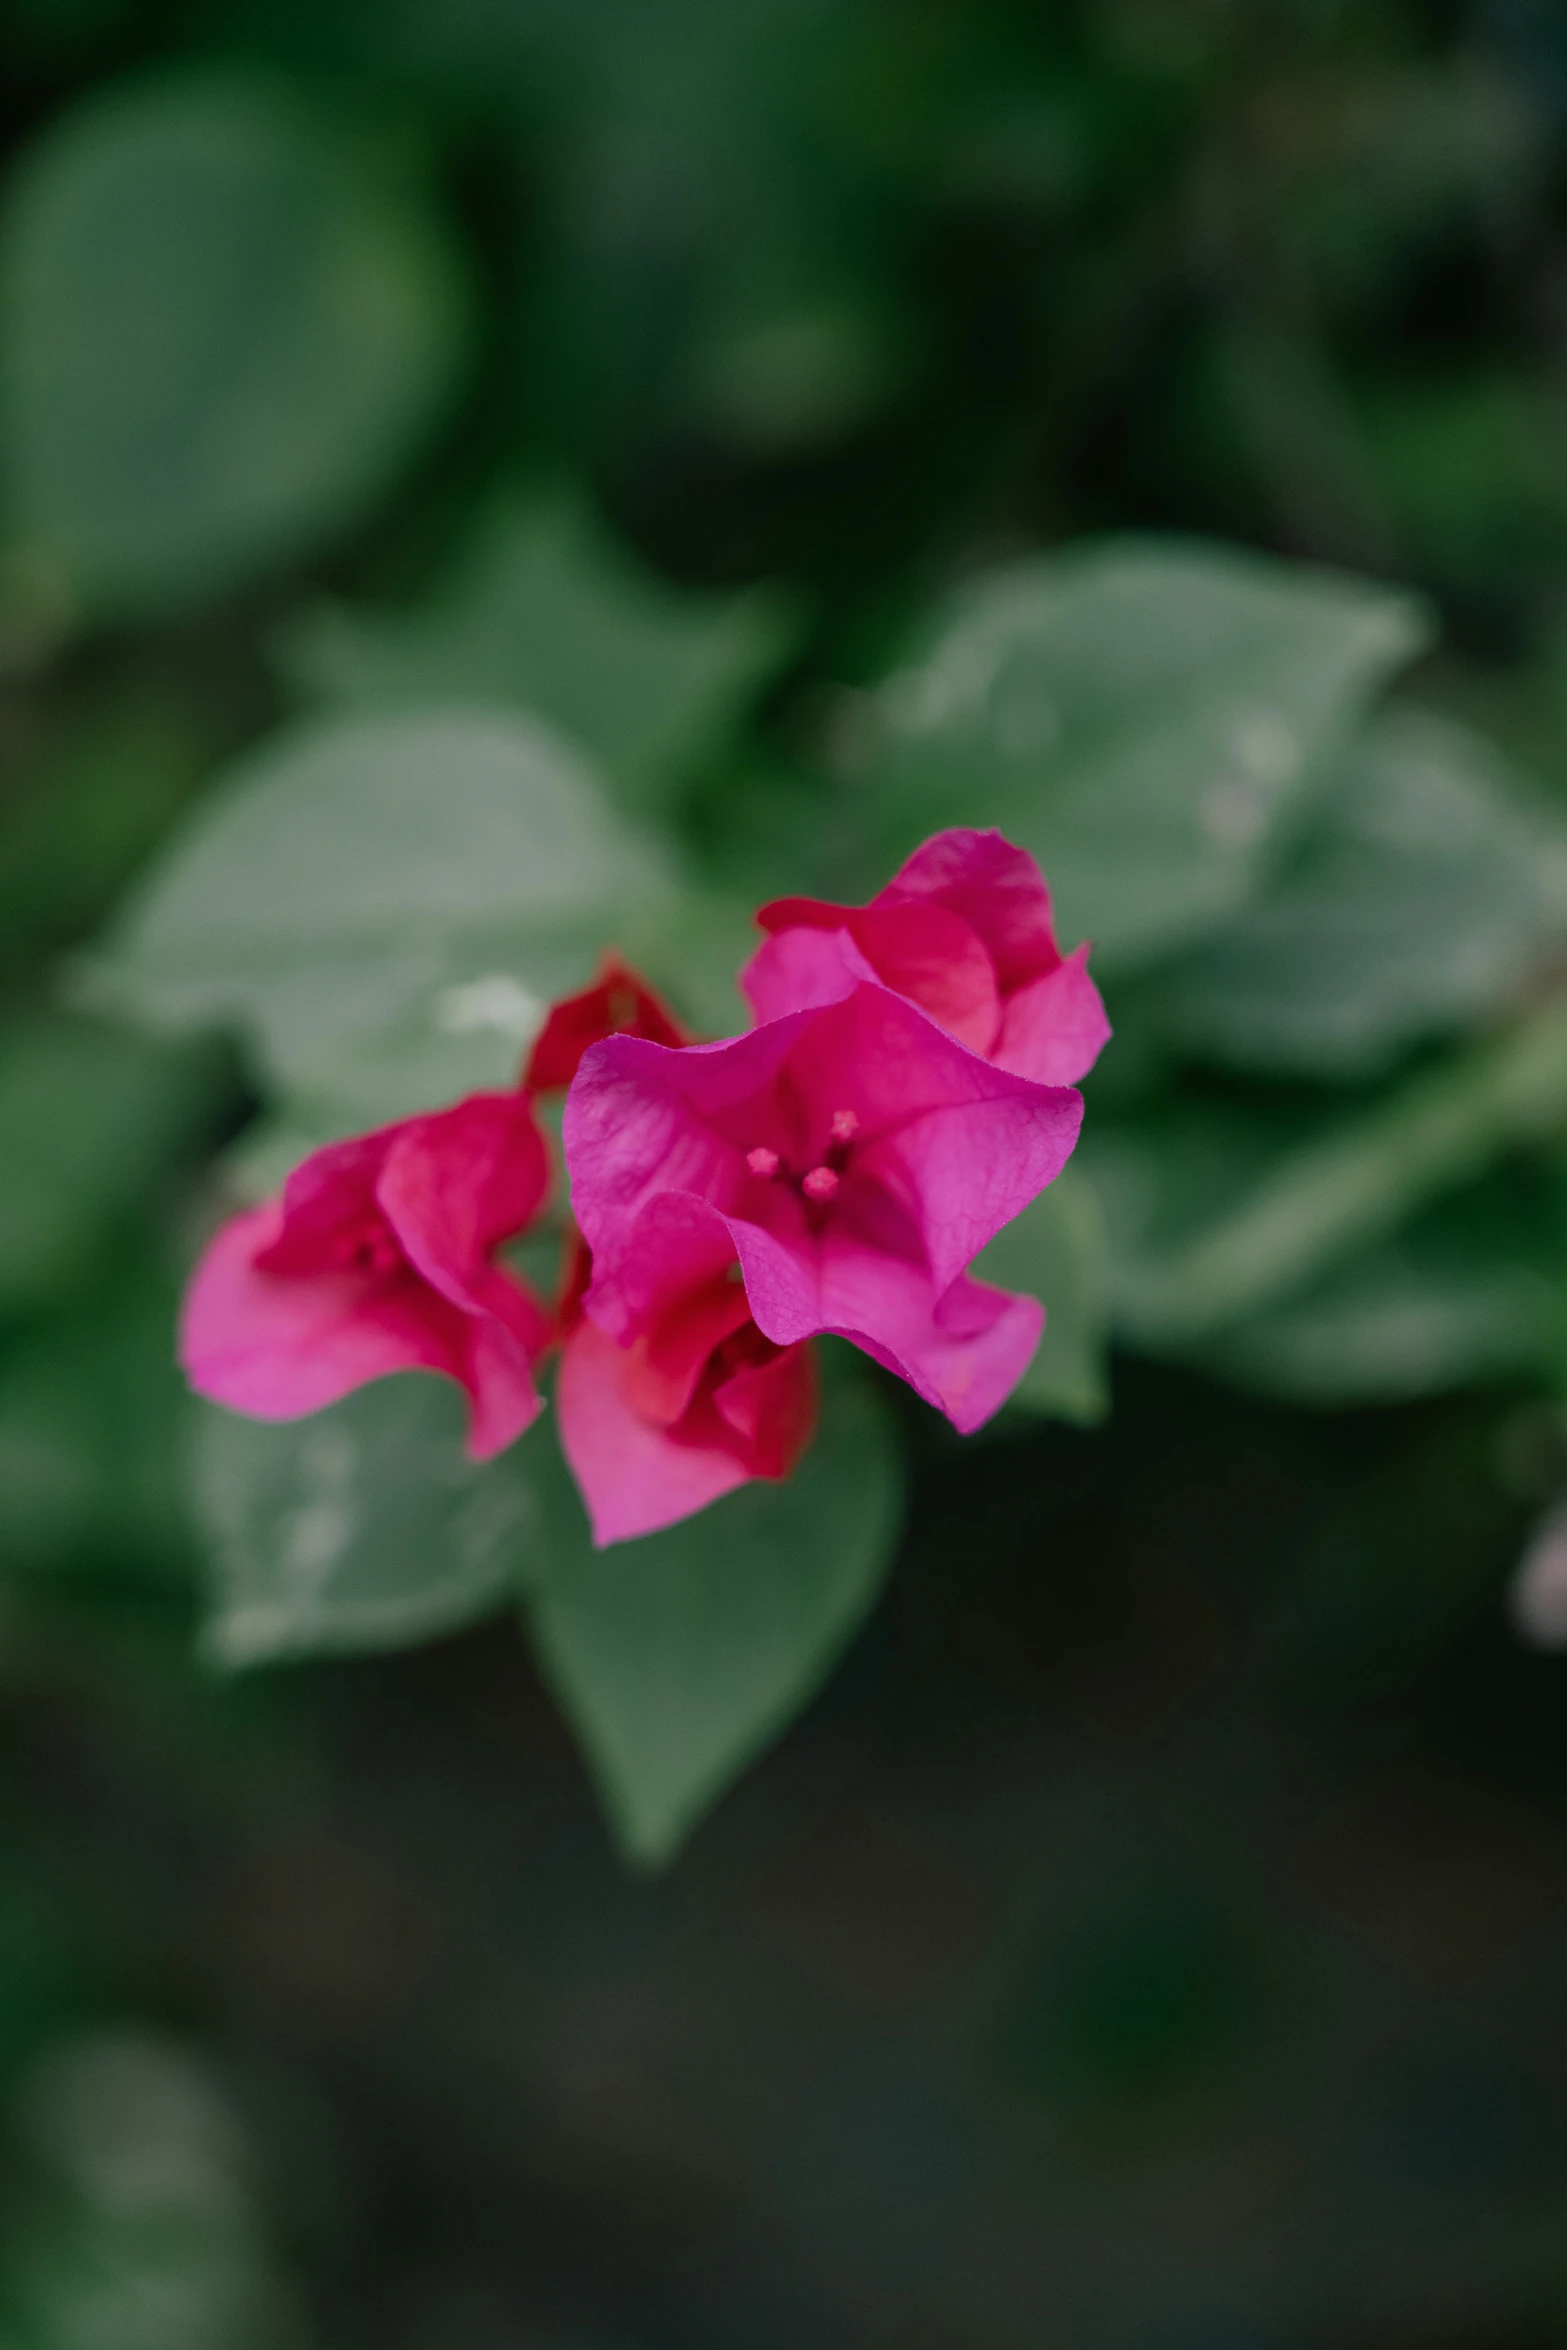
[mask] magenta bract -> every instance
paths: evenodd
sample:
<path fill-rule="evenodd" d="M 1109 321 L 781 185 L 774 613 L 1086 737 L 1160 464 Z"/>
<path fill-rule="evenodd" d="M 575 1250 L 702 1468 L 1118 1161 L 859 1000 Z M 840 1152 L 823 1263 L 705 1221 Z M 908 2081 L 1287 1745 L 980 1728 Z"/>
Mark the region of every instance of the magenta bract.
<path fill-rule="evenodd" d="M 1049 891 L 1034 859 L 993 831 L 952 829 L 927 840 L 864 908 L 802 898 L 775 900 L 755 917 L 769 935 L 740 976 L 758 1021 L 843 998 L 857 983 L 871 978 L 909 998 L 970 1049 L 1008 1069 L 1046 1084 L 1073 1084 L 1090 1069 L 1110 1032 L 1102 1001 L 1086 970 L 1087 946 L 1063 958 L 1055 942 Z"/>
<path fill-rule="evenodd" d="M 193 1387 L 206 1397 L 258 1418 L 285 1420 L 318 1410 L 372 1379 L 409 1368 L 439 1372 L 458 1382 L 469 1400 L 469 1455 L 484 1460 L 511 1443 L 541 1409 L 532 1369 L 553 1335 L 550 1315 L 518 1278 L 492 1261 L 497 1244 L 527 1227 L 544 1203 L 550 1178 L 546 1148 L 525 1096 L 475 1095 L 450 1110 L 414 1118 L 317 1151 L 289 1176 L 281 1198 L 230 1220 L 212 1239 L 189 1285 L 182 1314 L 179 1356 Z"/>
<path fill-rule="evenodd" d="M 1082 1104 L 1074 1090 L 1035 1082 L 978 1057 L 910 1001 L 863 980 L 837 1001 L 778 1018 L 732 1041 L 675 1052 L 635 1038 L 611 1038 L 585 1054 L 566 1109 L 564 1137 L 576 1216 L 595 1259 L 587 1313 L 624 1346 L 646 1330 L 672 1266 L 706 1255 L 736 1259 L 751 1313 L 762 1335 L 783 1348 L 825 1331 L 846 1337 L 901 1376 L 964 1431 L 980 1426 L 1003 1402 L 1030 1360 L 1043 1323 L 1040 1305 L 966 1277 L 972 1258 L 1059 1173 L 1076 1140 Z"/>

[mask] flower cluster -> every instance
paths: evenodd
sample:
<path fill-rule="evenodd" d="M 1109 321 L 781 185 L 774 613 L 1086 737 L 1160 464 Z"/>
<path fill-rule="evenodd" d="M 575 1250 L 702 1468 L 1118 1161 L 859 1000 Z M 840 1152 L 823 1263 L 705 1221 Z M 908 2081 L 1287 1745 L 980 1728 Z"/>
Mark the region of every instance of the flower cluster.
<path fill-rule="evenodd" d="M 1109 1033 L 1083 950 L 1061 957 L 1039 868 L 996 833 L 954 829 L 928 841 L 866 907 L 780 899 L 758 913 L 765 940 L 740 976 L 756 1025 L 720 1043 L 695 1043 L 639 975 L 608 954 L 592 987 L 552 1007 L 515 1091 L 482 1095 L 318 1151 L 291 1174 L 278 1200 L 230 1220 L 209 1244 L 184 1301 L 180 1359 L 199 1393 L 258 1418 L 292 1419 L 397 1369 L 437 1370 L 466 1391 L 471 1458 L 485 1460 L 511 1443 L 542 1409 L 537 1377 L 554 1351 L 560 1439 L 601 1544 L 669 1525 L 749 1479 L 786 1477 L 812 1436 L 818 1406 L 811 1338 L 837 1333 L 901 1377 L 966 1433 L 995 1413 L 1028 1365 L 1044 1322 L 1040 1303 L 975 1280 L 968 1269 L 983 1246 L 1057 1175 L 1076 1142 L 1082 1104 L 1075 1090 Z M 547 1305 L 501 1254 L 547 1213 L 552 1161 L 534 1104 L 561 1089 L 572 1217 L 558 1297 Z"/>

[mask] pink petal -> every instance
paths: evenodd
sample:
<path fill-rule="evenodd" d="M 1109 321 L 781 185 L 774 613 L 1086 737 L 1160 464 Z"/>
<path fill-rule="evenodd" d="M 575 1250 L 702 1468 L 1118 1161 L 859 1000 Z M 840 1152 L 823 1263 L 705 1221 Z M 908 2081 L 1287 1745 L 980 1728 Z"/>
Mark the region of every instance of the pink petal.
<path fill-rule="evenodd" d="M 466 1358 L 458 1377 L 469 1398 L 469 1426 L 465 1450 L 472 1461 L 483 1462 L 509 1447 L 527 1428 L 543 1408 L 531 1365 L 545 1349 L 553 1333 L 547 1317 L 535 1307 L 529 1317 L 530 1343 L 526 1343 L 500 1316 L 474 1316 L 466 1324 Z"/>
<path fill-rule="evenodd" d="M 903 1204 L 917 1229 L 935 1285 L 942 1289 L 1054 1178 L 1071 1154 L 1081 1121 L 1082 1099 L 1070 1089 L 1039 1086 L 970 1054 L 909 1004 L 886 992 L 862 987 L 852 999 L 814 1015 L 789 1058 L 789 1073 L 803 1099 L 852 1108 L 858 1114 L 863 1138 L 842 1188 L 840 1215 L 852 1215 L 852 1194 L 872 1176 Z"/>
<path fill-rule="evenodd" d="M 1060 958 L 1054 937 L 1050 896 L 1036 860 L 995 831 L 952 828 L 926 841 L 870 903 L 872 910 L 914 900 L 937 902 L 968 923 L 990 953 L 1003 997 L 1054 967 Z"/>
<path fill-rule="evenodd" d="M 193 1388 L 207 1398 L 262 1419 L 286 1420 L 320 1409 L 368 1381 L 399 1370 L 427 1369 L 460 1379 L 467 1349 L 467 1319 L 412 1276 L 390 1282 L 356 1274 L 291 1275 L 260 1270 L 255 1260 L 275 1242 L 283 1218 L 277 1202 L 232 1219 L 213 1237 L 187 1289 L 181 1316 L 179 1357 Z"/>
<path fill-rule="evenodd" d="M 1001 1010 L 995 967 L 987 949 L 969 923 L 941 904 L 912 902 L 870 908 L 853 918 L 853 938 L 883 984 L 913 1001 L 972 1051 L 988 1055 L 998 1030 Z"/>
<path fill-rule="evenodd" d="M 854 914 L 863 909 L 805 897 L 788 897 L 768 902 L 759 908 L 754 917 L 757 926 L 767 933 L 776 934 L 799 928 L 832 929 L 847 928 Z"/>
<path fill-rule="evenodd" d="M 376 1185 L 376 1201 L 409 1260 L 432 1285 L 456 1305 L 470 1306 L 477 1280 L 496 1244 L 526 1228 L 542 1207 L 549 1185 L 548 1152 L 525 1095 L 475 1095 L 444 1112 L 411 1120 L 392 1130 Z"/>
<path fill-rule="evenodd" d="M 615 1033 L 636 1034 L 673 1047 L 690 1041 L 680 1023 L 645 979 L 612 948 L 601 956 L 595 982 L 579 993 L 554 1003 L 530 1053 L 524 1077 L 525 1088 L 532 1093 L 564 1089 L 569 1086 L 587 1046 Z"/>
<path fill-rule="evenodd" d="M 425 1281 L 412 1266 L 392 1275 L 336 1270 L 305 1273 L 275 1270 L 286 1208 L 275 1202 L 230 1220 L 213 1238 L 188 1286 L 181 1313 L 179 1357 L 194 1390 L 212 1400 L 260 1419 L 287 1420 L 321 1409 L 374 1379 L 405 1370 L 428 1370 L 453 1379 L 469 1397 L 469 1457 L 483 1460 L 513 1441 L 542 1409 L 530 1366 L 551 1342 L 551 1319 L 519 1282 L 497 1267 L 479 1268 L 465 1309 Z"/>
<path fill-rule="evenodd" d="M 813 901 L 780 901 L 762 912 L 769 919 L 789 905 L 842 918 L 842 928 L 828 928 L 812 924 L 775 930 L 742 971 L 740 983 L 759 1022 L 843 999 L 858 981 L 875 980 L 914 1001 L 974 1051 L 988 1052 L 1001 1016 L 994 967 L 980 940 L 966 923 L 940 906 L 909 903 L 868 910 L 816 907 Z"/>
<path fill-rule="evenodd" d="M 815 1430 L 820 1403 L 814 1353 L 804 1345 L 781 1350 L 768 1361 L 741 1369 L 714 1387 L 712 1401 L 717 1414 L 739 1438 L 753 1475 L 778 1479 L 790 1474 Z"/>
<path fill-rule="evenodd" d="M 1111 1033 L 1102 999 L 1086 968 L 1089 947 L 1081 946 L 1055 968 L 1023 987 L 1007 1001 L 993 1055 L 997 1065 L 1050 1085 L 1073 1084 L 1087 1074 Z"/>
<path fill-rule="evenodd" d="M 984 1423 L 1010 1394 L 1037 1347 L 1045 1316 L 1037 1300 L 1003 1292 L 964 1277 L 940 1293 L 921 1266 L 829 1236 L 820 1250 L 814 1281 L 803 1279 L 800 1263 L 767 1234 L 736 1226 L 748 1294 L 757 1324 L 774 1342 L 787 1347 L 809 1336 L 832 1332 L 851 1341 L 909 1384 L 965 1434 Z"/>
<path fill-rule="evenodd" d="M 285 1182 L 275 1238 L 267 1245 L 267 1271 L 304 1277 L 334 1270 L 338 1263 L 333 1246 L 355 1227 L 382 1221 L 375 1199 L 375 1185 L 392 1142 L 405 1130 L 399 1124 L 321 1147 L 290 1173 Z"/>
<path fill-rule="evenodd" d="M 614 1247 L 646 1199 L 680 1191 L 723 1207 L 750 1183 L 744 1152 L 769 1137 L 748 1132 L 740 1139 L 729 1131 L 735 1116 L 766 1095 L 805 1022 L 821 1016 L 808 1011 L 769 1023 L 735 1039 L 674 1051 L 629 1036 L 609 1039 L 586 1052 L 566 1104 L 562 1134 L 572 1188 L 573 1213 L 597 1261 Z"/>
<path fill-rule="evenodd" d="M 727 1043 L 678 1053 L 617 1038 L 586 1054 L 566 1115 L 566 1143 L 578 1216 L 595 1257 L 588 1311 L 627 1341 L 648 1325 L 669 1263 L 712 1265 L 726 1230 L 759 1329 L 782 1347 L 824 1330 L 839 1330 L 895 1369 L 966 1428 L 989 1414 L 1024 1367 L 1039 1333 L 1038 1307 L 967 1283 L 953 1287 L 978 1251 L 1060 1171 L 1078 1132 L 1081 1098 L 1000 1069 L 965 1049 L 912 1004 L 880 987 L 862 984 L 844 1001 L 788 1016 Z M 835 1114 L 853 1112 L 860 1130 L 828 1216 L 814 1219 L 793 1185 L 749 1173 L 745 1146 L 760 1143 L 801 1167 L 825 1147 Z"/>
<path fill-rule="evenodd" d="M 670 1427 L 687 1411 L 714 1349 L 752 1320 L 737 1266 L 734 1280 L 728 1279 L 730 1265 L 721 1275 L 688 1292 L 656 1318 L 628 1351 L 627 1389 L 636 1408 L 649 1418 Z"/>
<path fill-rule="evenodd" d="M 624 1346 L 659 1321 L 683 1294 L 705 1288 L 735 1264 L 734 1244 L 723 1216 L 708 1202 L 685 1192 L 651 1195 L 625 1227 L 610 1235 L 619 1245 L 593 1260 L 593 1277 L 585 1299 L 585 1310 Z"/>
<path fill-rule="evenodd" d="M 624 1380 L 625 1353 L 590 1320 L 583 1320 L 566 1342 L 555 1391 L 562 1447 L 582 1493 L 597 1546 L 628 1539 L 679 1521 L 749 1480 L 749 1472 L 733 1450 L 678 1442 L 634 1410 Z"/>
<path fill-rule="evenodd" d="M 765 940 L 739 974 L 739 984 L 758 1022 L 769 1022 L 787 1014 L 840 1000 L 858 983 L 875 980 L 878 974 L 860 951 L 847 928 L 801 927 L 783 930 Z"/>

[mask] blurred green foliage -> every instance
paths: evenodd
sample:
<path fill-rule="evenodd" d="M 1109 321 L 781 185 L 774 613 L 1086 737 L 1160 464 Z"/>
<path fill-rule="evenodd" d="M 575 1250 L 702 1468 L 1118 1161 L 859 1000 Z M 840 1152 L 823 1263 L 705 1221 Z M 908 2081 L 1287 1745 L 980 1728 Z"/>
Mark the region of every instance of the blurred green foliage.
<path fill-rule="evenodd" d="M 0 2100 L 7 2114 L 0 2337 L 22 2350 L 286 2350 L 311 2337 L 460 2350 L 523 2337 L 506 2285 L 455 2283 L 383 2213 L 346 2294 L 333 2281 L 353 2217 L 302 2225 L 291 2197 L 326 2103 L 397 2116 L 390 2211 L 447 2209 L 412 2151 L 427 2123 L 452 2164 L 486 2112 L 457 2200 L 503 2210 L 515 2135 L 591 2237 L 633 2193 L 645 2300 L 551 2307 L 549 2338 L 974 2345 L 1063 2344 L 1559 2342 L 1563 2100 L 1526 1918 L 1556 1898 L 1567 1775 L 1555 1681 L 1499 1629 L 1506 1568 L 1567 1477 L 1567 394 L 1567 29 L 1536 0 L 311 0 L 16 0 L 0 37 L 0 1710 L 17 1789 L 0 1807 Z M 997 823 L 1042 857 L 1068 938 L 1091 934 L 1115 1025 L 1071 1175 L 995 1243 L 986 1271 L 1047 1301 L 1046 1344 L 999 1428 L 962 1453 L 924 1415 L 849 1375 L 795 1484 L 733 1496 L 686 1530 L 593 1556 L 545 1432 L 479 1474 L 461 1466 L 449 1395 L 403 1379 L 286 1430 L 188 1413 L 169 1359 L 178 1281 L 210 1219 L 325 1137 L 510 1078 L 544 1007 L 613 937 L 710 1033 L 732 1027 L 750 904 L 793 887 L 859 895 L 941 823 Z M 708 1927 L 606 1877 L 582 1819 L 561 1828 L 545 1701 L 506 1680 L 534 1761 L 498 1795 L 497 1645 L 208 1686 L 192 1663 L 400 1648 L 519 1606 L 628 1853 L 661 1862 L 872 1619 L 903 1529 L 901 1574 L 816 1715 L 696 1846 Z M 1042 2208 L 1115 2246 L 1157 2212 L 1164 2254 L 1028 2266 Z M 591 2073 L 629 2043 L 705 2117 Z M 530 1911 L 523 1957 L 463 1907 L 500 1882 Z M 1276 2180 L 1294 2178 L 1315 2251 L 1295 2260 Z M 492 2108 L 478 2089 L 514 2046 L 523 2090 Z M 1426 1992 L 1433 1948 L 1475 1992 Z"/>

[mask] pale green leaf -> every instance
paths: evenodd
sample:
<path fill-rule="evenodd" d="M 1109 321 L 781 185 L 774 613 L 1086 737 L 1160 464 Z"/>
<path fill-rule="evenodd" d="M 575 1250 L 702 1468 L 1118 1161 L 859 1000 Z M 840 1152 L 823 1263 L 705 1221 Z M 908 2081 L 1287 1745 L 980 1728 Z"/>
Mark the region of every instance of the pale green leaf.
<path fill-rule="evenodd" d="M 954 594 L 877 696 L 881 743 L 865 786 L 883 842 L 900 855 L 942 824 L 995 825 L 1039 858 L 1053 890 L 1064 937 L 1094 939 L 1099 969 L 1126 970 L 1206 934 L 1251 897 L 1304 798 L 1387 677 L 1427 642 L 1429 623 L 1420 605 L 1389 590 L 1216 547 L 1148 541 L 1089 545 L 983 573 Z"/>
<path fill-rule="evenodd" d="M 1474 1019 L 1504 999 L 1567 931 L 1567 830 L 1546 806 L 1531 804 L 1499 755 L 1465 728 L 1431 714 L 1402 708 L 1379 718 L 1352 752 L 1277 885 L 1173 970 L 1159 974 L 1158 997 L 1167 1034 L 1187 1048 L 1245 1066 L 1348 1078 L 1372 1074 L 1428 1032 Z"/>
<path fill-rule="evenodd" d="M 878 1598 L 898 1534 L 900 1481 L 896 1444 L 882 1401 L 863 1379 L 849 1378 L 827 1394 L 821 1431 L 794 1477 L 780 1484 L 754 1482 L 672 1529 L 596 1552 L 563 1466 L 548 1487 L 547 1540 L 532 1553 L 543 1569 L 528 1601 L 532 1629 L 546 1672 L 581 1740 L 627 1855 L 647 1866 L 666 1861 L 711 1803 L 812 1694 Z"/>
<path fill-rule="evenodd" d="M 412 454 L 450 394 L 468 342 L 466 284 L 444 234 L 412 192 L 389 180 L 338 126 L 271 77 L 223 71 L 113 88 L 53 122 L 17 169 L 0 215 L 0 461 L 16 570 L 85 618 L 131 616 L 221 593 L 313 549 L 359 520 Z"/>
<path fill-rule="evenodd" d="M 300 699 L 364 706 L 405 706 L 468 699 L 515 705 L 536 712 L 596 755 L 612 785 L 638 803 L 657 796 L 724 741 L 758 688 L 780 665 L 799 630 L 789 602 L 768 588 L 720 594 L 680 590 L 646 572 L 608 536 L 578 497 L 524 499 L 512 494 L 496 501 L 448 574 L 420 604 L 400 613 L 325 601 L 299 614 L 278 642 L 285 680 Z"/>
<path fill-rule="evenodd" d="M 519 1557 L 539 1528 L 526 1459 L 543 1434 L 478 1468 L 464 1454 L 465 1401 L 452 1383 L 417 1372 L 374 1381 L 326 1410 L 297 1421 L 269 1424 L 203 1405 L 196 1432 L 195 1494 L 213 1563 L 204 1646 L 217 1663 L 240 1667 L 278 1657 L 403 1646 L 444 1634 L 496 1608 L 519 1586 Z"/>
<path fill-rule="evenodd" d="M 366 1125 L 489 1086 L 509 1085 L 553 995 L 584 984 L 603 945 L 658 923 L 657 905 L 674 885 L 661 850 L 617 825 L 587 768 L 561 742 L 519 714 L 457 711 L 341 717 L 300 726 L 240 760 L 151 873 L 83 978 L 91 996 L 162 1024 L 236 1026 L 256 1044 L 268 1082 L 330 1106 L 338 1123 Z"/>
<path fill-rule="evenodd" d="M 1567 1093 L 1567 1011 L 1553 1001 L 1504 1034 L 1418 1075 L 1363 1110 L 1324 1121 L 1303 1116 L 1287 1123 L 1237 1111 L 1221 1116 L 1192 1109 L 1177 1116 L 1093 1125 L 1080 1148 L 1107 1214 L 1111 1238 L 1112 1306 L 1116 1329 L 1133 1342 L 1158 1350 L 1182 1350 L 1303 1291 L 1356 1253 L 1390 1238 L 1412 1213 L 1482 1174 L 1514 1147 L 1542 1140 L 1560 1127 Z"/>

